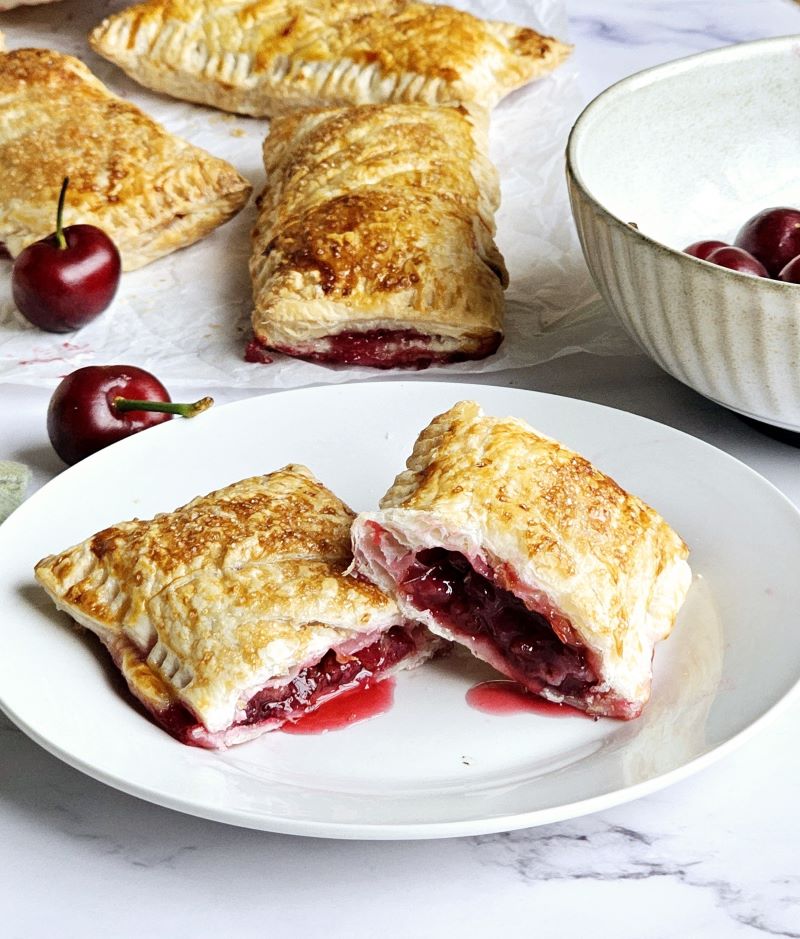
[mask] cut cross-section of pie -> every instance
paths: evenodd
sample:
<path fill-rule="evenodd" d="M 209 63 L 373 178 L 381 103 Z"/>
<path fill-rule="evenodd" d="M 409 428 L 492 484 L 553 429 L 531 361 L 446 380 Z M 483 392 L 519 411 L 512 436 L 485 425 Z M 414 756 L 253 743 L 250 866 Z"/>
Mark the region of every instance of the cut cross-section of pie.
<path fill-rule="evenodd" d="M 395 102 L 438 104 L 471 103 L 492 107 L 508 92 L 554 69 L 569 53 L 570 47 L 533 29 L 481 19 L 448 6 L 403 0 L 238 0 L 148 0 L 108 17 L 89 35 L 94 50 L 118 65 L 139 83 L 172 96 L 254 116 L 270 116 L 287 110 L 317 106 Z"/>
<path fill-rule="evenodd" d="M 500 200 L 497 173 L 487 156 L 487 120 L 485 111 L 412 105 L 367 105 L 358 107 L 300 112 L 274 120 L 263 148 L 268 184 L 261 197 L 250 266 L 254 296 L 253 324 L 255 340 L 247 355 L 256 360 L 261 350 L 275 350 L 314 361 L 379 367 L 412 366 L 479 358 L 494 352 L 502 339 L 503 291 L 508 279 L 503 260 L 494 243 L 494 212 Z"/>
<path fill-rule="evenodd" d="M 117 244 L 125 270 L 132 270 L 201 239 L 238 212 L 248 200 L 252 187 L 230 164 L 172 135 L 133 105 L 111 94 L 78 58 L 43 49 L 22 49 L 0 54 L 0 244 L 15 258 L 23 248 L 53 231 L 59 192 L 65 175 L 71 180 L 64 216 L 64 224 L 85 223 L 99 226 Z"/>
<path fill-rule="evenodd" d="M 57 606 L 101 638 L 134 694 L 158 724 L 183 743 L 210 748 L 225 748 L 302 717 L 333 697 L 420 663 L 446 644 L 418 624 L 405 621 L 392 600 L 372 584 L 344 573 L 351 560 L 349 534 L 353 513 L 303 466 L 291 465 L 269 475 L 243 480 L 148 521 L 133 520 L 109 528 L 68 550 L 40 561 L 35 575 Z"/>
<path fill-rule="evenodd" d="M 381 502 L 381 511 L 359 515 L 353 527 L 355 569 L 395 596 L 401 610 L 443 637 L 457 641 L 504 674 L 550 701 L 569 704 L 595 715 L 627 719 L 637 717 L 650 694 L 653 646 L 669 634 L 691 581 L 687 547 L 658 513 L 622 488 L 579 455 L 516 419 L 487 417 L 474 402 L 461 402 L 435 419 L 419 436 L 406 468 Z"/>

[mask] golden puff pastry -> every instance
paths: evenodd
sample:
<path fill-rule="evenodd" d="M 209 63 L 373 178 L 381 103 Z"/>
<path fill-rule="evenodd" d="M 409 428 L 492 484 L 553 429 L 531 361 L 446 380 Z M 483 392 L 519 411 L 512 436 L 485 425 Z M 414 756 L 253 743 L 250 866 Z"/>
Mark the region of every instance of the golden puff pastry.
<path fill-rule="evenodd" d="M 405 623 L 393 601 L 371 584 L 343 574 L 351 560 L 349 534 L 353 513 L 303 466 L 291 465 L 269 475 L 244 480 L 148 521 L 133 520 L 116 525 L 57 555 L 44 558 L 36 567 L 36 577 L 60 609 L 101 638 L 134 694 L 162 727 L 183 743 L 218 749 L 239 743 L 300 717 L 336 695 L 423 661 L 443 644 L 421 627 Z"/>
<path fill-rule="evenodd" d="M 119 247 L 124 270 L 132 270 L 201 239 L 238 212 L 248 200 L 252 187 L 231 165 L 170 134 L 134 106 L 112 95 L 84 64 L 72 57 L 44 49 L 23 49 L 0 54 L 0 242 L 14 258 L 26 245 L 49 234 L 54 229 L 55 209 L 63 177 L 71 177 L 64 224 L 91 223 L 103 229 Z"/>
<path fill-rule="evenodd" d="M 402 0 L 147 0 L 104 20 L 90 35 L 91 46 L 143 85 L 176 97 L 243 114 L 266 116 L 301 107 L 394 102 L 437 104 L 476 103 L 490 108 L 510 91 L 555 68 L 569 53 L 571 47 L 531 29 L 500 22 L 484 21 L 450 6 Z"/>
<path fill-rule="evenodd" d="M 579 707 L 594 715 L 628 719 L 638 716 L 649 697 L 654 644 L 668 635 L 692 580 L 685 545 L 663 518 L 577 454 L 517 419 L 486 417 L 477 404 L 465 400 L 432 421 L 419 437 L 407 465 L 381 502 L 381 511 L 359 515 L 353 527 L 354 568 L 395 597 L 401 610 L 441 636 L 463 643 L 477 656 L 547 700 Z"/>
<path fill-rule="evenodd" d="M 494 212 L 500 200 L 497 174 L 487 155 L 487 115 L 480 109 L 393 104 L 298 112 L 275 119 L 263 148 L 268 185 L 261 197 L 250 265 L 254 296 L 253 326 L 255 339 L 247 358 L 258 361 L 261 349 L 274 350 L 316 361 L 386 367 L 415 366 L 483 357 L 495 351 L 503 336 L 503 289 L 509 282 L 503 260 L 494 243 Z"/>

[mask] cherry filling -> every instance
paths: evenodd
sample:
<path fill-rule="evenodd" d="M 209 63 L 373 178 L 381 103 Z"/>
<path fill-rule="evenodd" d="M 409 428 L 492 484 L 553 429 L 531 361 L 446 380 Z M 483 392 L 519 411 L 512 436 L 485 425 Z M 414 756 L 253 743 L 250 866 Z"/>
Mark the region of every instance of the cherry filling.
<path fill-rule="evenodd" d="M 253 336 L 248 343 L 245 350 L 244 359 L 247 363 L 262 364 L 271 364 L 275 359 L 270 355 L 266 346 L 261 343 Z"/>
<path fill-rule="evenodd" d="M 409 367 L 421 369 L 434 365 L 483 358 L 495 352 L 500 344 L 501 336 L 498 332 L 486 338 L 472 352 L 431 350 L 431 337 L 411 329 L 398 330 L 377 329 L 363 332 L 355 331 L 343 332 L 326 337 L 319 346 L 304 345 L 293 347 L 275 346 L 276 350 L 289 355 L 321 363 L 359 365 L 378 368 Z M 248 346 L 245 355 L 246 360 L 252 362 L 272 361 L 263 352 L 265 347 L 254 338 Z"/>
<path fill-rule="evenodd" d="M 458 636 L 471 639 L 480 655 L 535 693 L 549 688 L 573 702 L 585 699 L 590 689 L 598 680 L 582 648 L 566 644 L 559 639 L 546 616 L 528 609 L 523 601 L 474 569 L 468 559 L 459 553 L 440 548 L 419 551 L 401 579 L 398 587 L 418 609 L 431 610 L 438 622 Z"/>
<path fill-rule="evenodd" d="M 237 724 L 254 724 L 266 721 L 291 719 L 315 706 L 324 698 L 341 688 L 357 684 L 364 684 L 375 675 L 390 668 L 415 651 L 415 643 L 409 634 L 400 627 L 393 627 L 373 644 L 352 654 L 340 658 L 334 650 L 329 650 L 317 664 L 305 668 L 289 683 L 280 687 L 266 688 L 256 694 L 247 704 L 245 710 L 246 717 Z"/>
<path fill-rule="evenodd" d="M 246 729 L 266 724 L 277 725 L 300 718 L 340 691 L 364 686 L 373 679 L 380 679 L 393 667 L 423 647 L 429 634 L 420 626 L 413 633 L 396 625 L 382 635 L 373 643 L 351 654 L 341 655 L 331 649 L 318 662 L 301 670 L 295 678 L 283 685 L 265 688 L 255 694 L 245 705 L 244 716 L 221 734 L 210 734 L 182 704 L 174 703 L 152 715 L 166 731 L 185 744 L 212 748 L 252 736 Z"/>

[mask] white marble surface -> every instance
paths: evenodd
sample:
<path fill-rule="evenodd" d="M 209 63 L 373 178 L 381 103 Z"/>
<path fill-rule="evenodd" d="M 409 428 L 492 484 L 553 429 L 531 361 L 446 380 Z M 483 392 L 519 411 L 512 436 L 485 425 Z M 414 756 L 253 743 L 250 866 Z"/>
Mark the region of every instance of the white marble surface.
<path fill-rule="evenodd" d="M 0 935 L 6 939 L 37 937 L 187 937 L 239 930 L 270 935 L 318 931 L 332 937 L 522 936 L 591 935 L 597 939 L 800 936 L 800 811 L 797 800 L 800 771 L 796 729 L 800 720 L 800 704 L 795 704 L 747 744 L 704 772 L 647 798 L 590 817 L 512 834 L 434 842 L 364 843 L 305 840 L 227 827 L 157 808 L 92 781 L 46 754 L 0 716 Z M 800 7 L 786 0 L 570 0 L 571 30 L 587 96 L 640 68 L 724 43 L 800 31 Z M 603 358 L 573 355 L 524 372 L 492 374 L 487 380 L 594 400 L 661 420 L 715 443 L 760 471 L 800 506 L 799 450 L 764 436 L 664 375 L 643 357 Z M 0 457 L 29 462 L 39 486 L 61 468 L 45 437 L 46 390 L 0 385 Z M 220 402 L 246 393 L 217 393 Z"/>

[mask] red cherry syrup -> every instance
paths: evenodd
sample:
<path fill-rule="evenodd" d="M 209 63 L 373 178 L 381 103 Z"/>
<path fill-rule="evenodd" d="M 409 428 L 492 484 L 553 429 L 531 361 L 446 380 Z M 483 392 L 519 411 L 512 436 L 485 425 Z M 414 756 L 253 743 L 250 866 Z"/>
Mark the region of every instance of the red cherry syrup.
<path fill-rule="evenodd" d="M 388 678 L 384 680 L 363 686 L 343 693 L 297 720 L 283 724 L 278 730 L 290 734 L 321 734 L 333 730 L 339 730 L 389 711 L 394 701 L 395 678 Z"/>
<path fill-rule="evenodd" d="M 468 704 L 476 710 L 498 716 L 528 712 L 553 717 L 590 717 L 586 713 L 569 705 L 555 703 L 531 694 L 519 683 L 506 680 L 492 680 L 479 683 L 468 690 L 465 697 Z"/>

